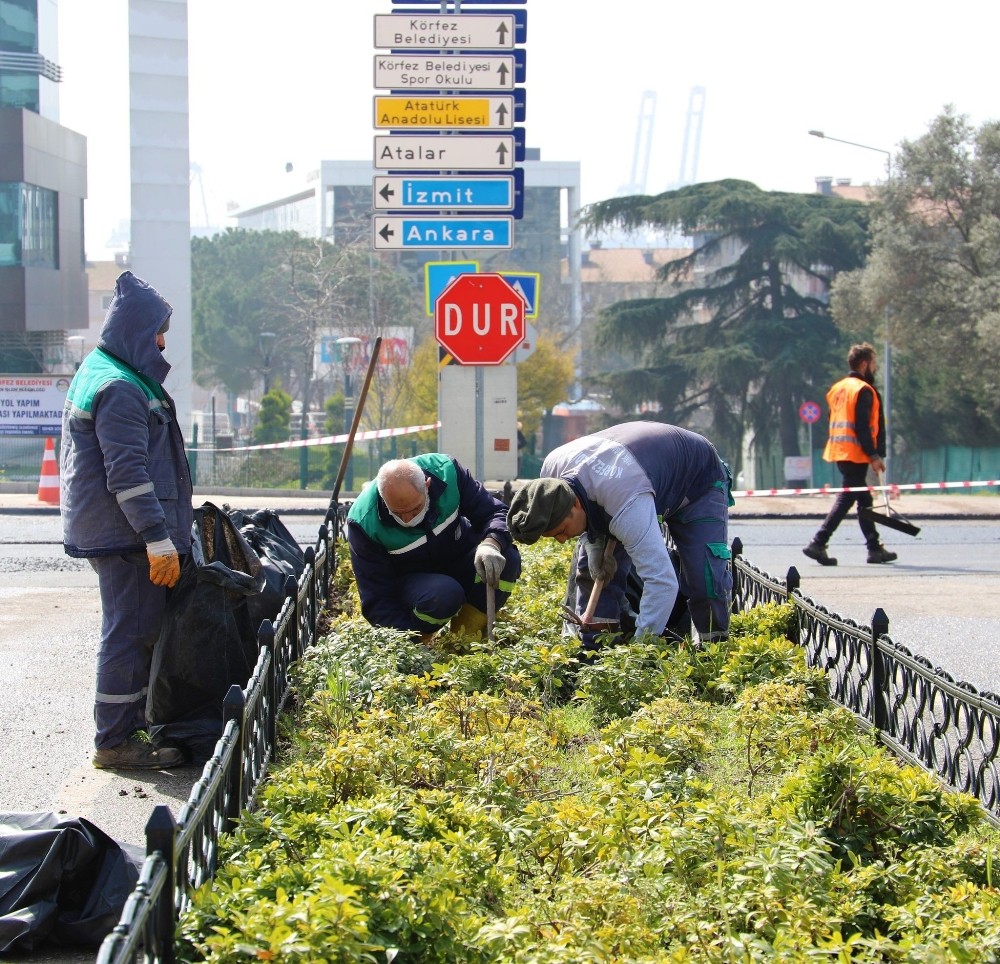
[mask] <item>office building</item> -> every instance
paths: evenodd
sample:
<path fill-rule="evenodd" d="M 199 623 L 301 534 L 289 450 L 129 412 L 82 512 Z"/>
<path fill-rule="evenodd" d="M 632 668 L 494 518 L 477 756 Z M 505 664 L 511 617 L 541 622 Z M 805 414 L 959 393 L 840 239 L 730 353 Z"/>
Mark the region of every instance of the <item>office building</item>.
<path fill-rule="evenodd" d="M 0 0 L 0 372 L 41 372 L 64 364 L 65 330 L 87 327 L 88 293 L 84 250 L 83 211 L 87 179 L 85 137 L 60 125 L 58 84 L 62 81 L 57 49 L 57 0 Z"/>

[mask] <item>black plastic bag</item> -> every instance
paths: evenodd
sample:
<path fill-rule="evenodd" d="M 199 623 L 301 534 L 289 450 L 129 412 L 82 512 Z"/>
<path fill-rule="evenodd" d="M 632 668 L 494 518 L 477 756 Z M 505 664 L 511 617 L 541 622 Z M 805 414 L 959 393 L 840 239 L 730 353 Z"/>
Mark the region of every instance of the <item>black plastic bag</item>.
<path fill-rule="evenodd" d="M 119 920 L 126 900 L 137 882 L 143 858 L 142 852 L 130 852 L 84 818 L 62 818 L 53 813 L 0 813 L 0 953 L 11 951 L 29 952 L 46 941 L 77 947 L 97 948 Z"/>
<path fill-rule="evenodd" d="M 222 733 L 224 697 L 233 683 L 245 688 L 257 660 L 259 623 L 252 618 L 248 601 L 260 595 L 265 580 L 262 562 L 227 513 L 208 501 L 194 511 L 192 554 L 185 560 L 178 583 L 169 593 L 161 631 L 152 658 L 146 714 L 154 744 L 180 747 L 192 761 L 208 759 Z"/>
<path fill-rule="evenodd" d="M 285 582 L 290 575 L 297 581 L 305 569 L 305 554 L 276 512 L 270 509 L 236 509 L 224 504 L 225 509 L 251 547 L 257 553 L 263 567 L 265 580 L 263 589 L 259 596 L 247 597 L 251 619 L 258 628 L 264 619 L 275 621 L 285 600 Z"/>

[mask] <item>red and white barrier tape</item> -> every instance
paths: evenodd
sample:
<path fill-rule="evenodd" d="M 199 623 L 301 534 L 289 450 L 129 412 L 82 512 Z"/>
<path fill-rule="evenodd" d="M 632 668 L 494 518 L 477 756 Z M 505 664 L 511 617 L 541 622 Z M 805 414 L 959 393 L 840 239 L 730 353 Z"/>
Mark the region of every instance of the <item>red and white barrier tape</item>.
<path fill-rule="evenodd" d="M 350 437 L 348 433 L 342 434 L 272 443 L 233 448 L 215 448 L 211 447 L 188 449 L 195 452 L 236 452 L 247 453 L 255 451 L 295 448 L 346 443 Z M 431 424 L 398 428 L 363 431 L 355 434 L 355 442 L 381 438 L 402 436 L 436 429 L 440 427 L 440 422 Z"/>
<path fill-rule="evenodd" d="M 974 488 L 1000 486 L 1000 480 L 984 480 L 980 481 L 892 484 L 884 486 L 842 487 L 825 486 L 818 488 L 778 488 L 755 490 L 733 490 L 732 494 L 734 498 L 750 498 L 755 497 L 838 494 L 844 492 L 881 492 L 887 489 L 892 495 L 904 491 L 931 492 L 958 489 L 968 490 Z"/>

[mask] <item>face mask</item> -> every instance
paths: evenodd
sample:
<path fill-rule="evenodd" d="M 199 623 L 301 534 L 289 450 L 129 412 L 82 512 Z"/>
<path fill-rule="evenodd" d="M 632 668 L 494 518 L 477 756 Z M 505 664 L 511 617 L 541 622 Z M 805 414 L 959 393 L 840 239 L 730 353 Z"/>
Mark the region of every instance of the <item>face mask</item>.
<path fill-rule="evenodd" d="M 425 502 L 423 508 L 412 518 L 406 522 L 386 507 L 391 517 L 400 525 L 407 528 L 417 526 L 424 520 L 429 508 L 429 492 L 425 496 Z"/>

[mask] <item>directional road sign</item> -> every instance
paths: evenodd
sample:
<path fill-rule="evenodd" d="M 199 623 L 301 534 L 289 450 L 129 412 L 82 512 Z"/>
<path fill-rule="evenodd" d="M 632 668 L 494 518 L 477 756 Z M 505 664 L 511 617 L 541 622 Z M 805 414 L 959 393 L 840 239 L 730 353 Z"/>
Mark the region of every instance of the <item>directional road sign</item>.
<path fill-rule="evenodd" d="M 485 14 L 434 14 L 422 15 L 400 14 L 375 14 L 374 19 L 374 47 L 379 48 L 410 49 L 438 51 L 452 49 L 496 50 L 514 49 L 515 41 L 515 18 L 513 14 Z"/>
<path fill-rule="evenodd" d="M 435 302 L 435 338 L 461 365 L 500 365 L 525 339 L 524 301 L 498 273 L 462 274 L 453 280 Z"/>
<path fill-rule="evenodd" d="M 513 217 L 477 218 L 457 216 L 433 218 L 407 217 L 377 217 L 373 217 L 373 246 L 375 250 L 402 249 L 417 249 L 466 250 L 479 248 L 508 249 L 513 246 Z"/>
<path fill-rule="evenodd" d="M 427 91 L 450 89 L 459 90 L 500 91 L 513 90 L 516 84 L 524 84 L 526 60 L 525 51 L 521 48 L 510 54 L 383 54 L 374 56 L 374 85 L 376 89 Z"/>
<path fill-rule="evenodd" d="M 477 273 L 479 269 L 479 261 L 429 261 L 424 264 L 425 286 L 425 308 L 427 316 L 434 316 L 434 304 L 439 296 L 458 274 Z"/>
<path fill-rule="evenodd" d="M 514 99 L 511 95 L 479 96 L 462 94 L 448 95 L 430 96 L 374 96 L 374 128 L 379 129 L 412 130 L 457 130 L 468 131 L 513 130 L 515 117 Z"/>
<path fill-rule="evenodd" d="M 515 178 L 511 175 L 457 177 L 443 176 L 392 176 L 386 175 L 373 178 L 373 207 L 377 210 L 413 211 L 422 210 L 426 212 L 449 210 L 490 211 L 512 211 L 515 205 Z"/>
<path fill-rule="evenodd" d="M 485 170 L 513 170 L 515 163 L 515 138 L 511 135 L 400 135 L 375 135 L 374 142 L 374 167 L 379 170 L 422 170 L 447 171 Z"/>

